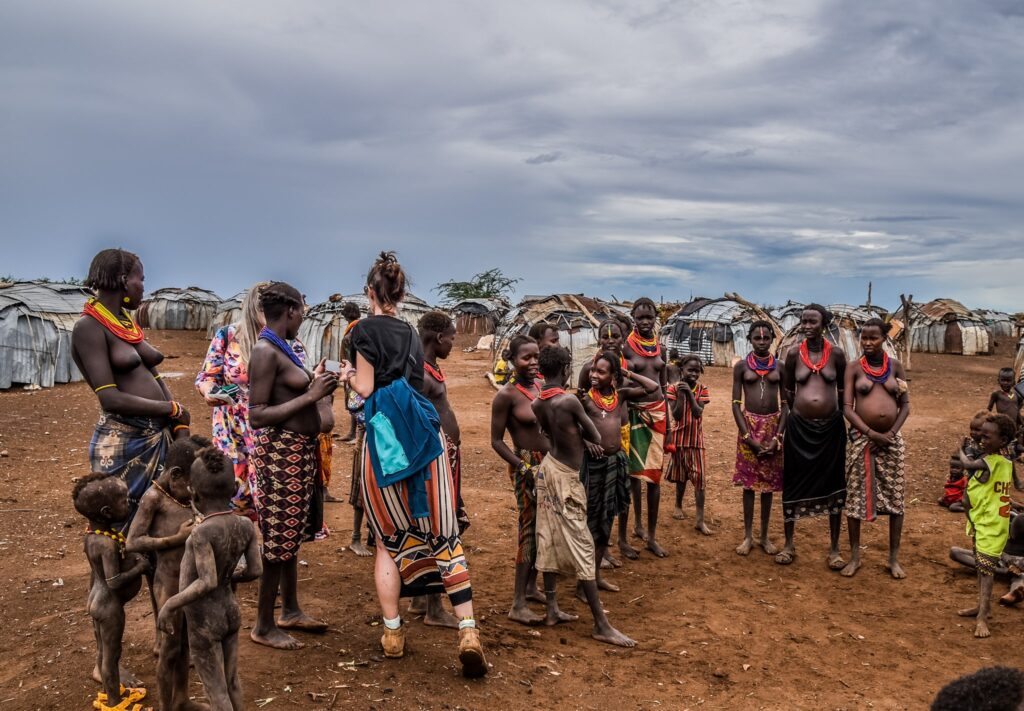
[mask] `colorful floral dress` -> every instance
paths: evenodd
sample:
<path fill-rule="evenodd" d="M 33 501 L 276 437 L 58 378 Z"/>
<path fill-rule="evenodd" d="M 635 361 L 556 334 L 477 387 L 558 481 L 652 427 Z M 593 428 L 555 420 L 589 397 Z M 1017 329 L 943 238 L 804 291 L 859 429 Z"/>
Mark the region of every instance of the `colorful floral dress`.
<path fill-rule="evenodd" d="M 242 361 L 240 349 L 236 336 L 236 326 L 232 324 L 219 329 L 212 340 L 207 355 L 194 383 L 200 394 L 206 398 L 215 387 L 233 384 L 239 387 L 234 405 L 214 406 L 212 416 L 212 439 L 214 444 L 233 461 L 237 489 L 232 501 L 236 511 L 255 519 L 254 505 L 252 491 L 252 474 L 249 464 L 249 454 L 254 444 L 254 432 L 250 427 L 248 417 L 249 395 L 249 382 L 246 364 Z M 292 343 L 292 348 L 304 363 L 306 355 L 303 345 L 297 340 Z"/>

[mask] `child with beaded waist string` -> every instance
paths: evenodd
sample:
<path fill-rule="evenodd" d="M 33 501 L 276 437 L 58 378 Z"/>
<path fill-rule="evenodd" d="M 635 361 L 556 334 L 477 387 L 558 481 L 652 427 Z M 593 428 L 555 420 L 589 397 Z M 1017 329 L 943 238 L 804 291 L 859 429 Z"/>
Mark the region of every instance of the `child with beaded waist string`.
<path fill-rule="evenodd" d="M 92 618 L 97 646 L 97 669 L 94 673 L 103 686 L 92 706 L 100 711 L 140 711 L 142 705 L 135 703 L 146 697 L 145 688 L 126 688 L 121 682 L 120 661 L 125 620 L 124 605 L 138 594 L 141 588 L 141 576 L 149 570 L 149 563 L 143 556 L 125 553 L 125 537 L 114 525 L 127 518 L 129 511 L 128 487 L 121 478 L 100 473 L 91 473 L 78 480 L 71 494 L 77 511 L 88 519 L 84 542 L 84 548 L 91 572 L 91 585 L 88 597 L 88 611 Z"/>

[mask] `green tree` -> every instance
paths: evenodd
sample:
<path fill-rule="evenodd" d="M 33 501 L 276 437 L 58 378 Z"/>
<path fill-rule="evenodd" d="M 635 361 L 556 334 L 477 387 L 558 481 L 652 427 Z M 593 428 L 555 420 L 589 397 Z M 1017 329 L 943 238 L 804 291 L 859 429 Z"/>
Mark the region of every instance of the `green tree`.
<path fill-rule="evenodd" d="M 467 281 L 450 280 L 439 284 L 432 290 L 440 294 L 444 303 L 452 304 L 467 299 L 477 298 L 492 299 L 503 299 L 511 293 L 515 284 L 522 279 L 508 277 L 498 268 L 493 268 L 477 274 Z"/>

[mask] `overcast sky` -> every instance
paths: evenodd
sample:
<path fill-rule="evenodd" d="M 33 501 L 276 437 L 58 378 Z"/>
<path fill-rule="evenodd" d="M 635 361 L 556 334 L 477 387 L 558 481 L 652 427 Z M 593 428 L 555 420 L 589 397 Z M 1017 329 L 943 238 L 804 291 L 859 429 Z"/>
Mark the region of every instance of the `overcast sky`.
<path fill-rule="evenodd" d="M 356 292 L 376 250 L 397 249 L 419 295 L 433 302 L 435 284 L 497 266 L 522 280 L 518 293 L 579 292 L 602 296 L 680 299 L 735 290 L 758 302 L 809 301 L 863 303 L 871 279 L 876 302 L 892 308 L 902 290 L 923 299 L 949 295 L 971 305 L 1024 311 L 1024 6 L 1016 0 L 692 1 L 343 2 L 289 0 L 122 2 L 7 0 L 0 11 L 0 219 L 5 249 L 0 274 L 84 277 L 91 255 L 104 246 L 123 246 L 143 256 L 149 289 L 193 283 L 228 295 L 263 277 L 290 280 L 316 302 L 332 292 Z"/>

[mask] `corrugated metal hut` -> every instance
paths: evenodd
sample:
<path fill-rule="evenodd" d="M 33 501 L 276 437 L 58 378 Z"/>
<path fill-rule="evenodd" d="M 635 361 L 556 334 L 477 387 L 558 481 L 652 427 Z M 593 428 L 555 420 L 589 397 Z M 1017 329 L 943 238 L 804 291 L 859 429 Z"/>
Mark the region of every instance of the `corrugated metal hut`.
<path fill-rule="evenodd" d="M 660 339 L 666 351 L 677 350 L 680 355 L 697 354 L 704 364 L 727 367 L 731 366 L 737 358 L 744 358 L 751 350 L 747 335 L 750 324 L 762 318 L 775 324 L 770 315 L 752 304 L 731 294 L 719 299 L 699 298 L 685 305 L 669 317 L 661 330 Z M 775 328 L 776 332 L 781 336 L 781 330 Z"/>
<path fill-rule="evenodd" d="M 80 286 L 56 283 L 18 282 L 0 287 L 0 389 L 7 389 L 16 383 L 50 388 L 56 383 L 75 382 L 84 379 L 72 359 L 71 344 L 71 332 L 91 292 Z"/>
<path fill-rule="evenodd" d="M 804 309 L 804 304 L 790 300 L 781 306 L 770 310 L 770 314 L 784 333 L 789 333 L 800 321 L 801 315 Z"/>
<path fill-rule="evenodd" d="M 309 362 L 315 363 L 324 358 L 342 361 L 341 342 L 348 322 L 341 314 L 343 305 L 348 302 L 353 302 L 358 306 L 363 317 L 369 316 L 369 302 L 363 293 L 345 296 L 335 293 L 326 301 L 308 308 L 297 336 L 306 348 Z M 397 315 L 415 328 L 421 316 L 434 309 L 430 305 L 412 294 L 407 294 L 401 304 Z"/>
<path fill-rule="evenodd" d="M 981 317 L 953 299 L 937 299 L 924 304 L 912 304 L 910 339 L 911 351 L 917 352 L 940 353 L 962 355 L 988 355 L 992 353 L 993 341 L 992 332 Z M 897 313 L 900 320 L 907 323 L 902 307 Z"/>
<path fill-rule="evenodd" d="M 243 290 L 224 301 L 222 301 L 215 311 L 207 331 L 207 335 L 212 338 L 216 331 L 230 324 L 239 322 L 241 318 L 241 305 L 246 295 L 247 291 Z"/>
<path fill-rule="evenodd" d="M 496 328 L 501 319 L 510 309 L 510 305 L 505 301 L 498 299 L 466 299 L 455 304 L 451 308 L 451 312 L 455 321 L 457 332 L 462 334 L 482 336 L 495 333 Z"/>
<path fill-rule="evenodd" d="M 1007 313 L 991 310 L 977 309 L 973 311 L 986 323 L 993 335 L 997 339 L 1003 338 L 1016 340 L 1019 335 L 1017 324 L 1011 315 Z"/>
<path fill-rule="evenodd" d="M 586 360 L 593 358 L 598 346 L 597 327 L 604 321 L 612 317 L 615 311 L 610 305 L 600 300 L 582 295 L 563 294 L 544 296 L 527 296 L 515 307 L 509 311 L 498 325 L 495 338 L 493 355 L 495 360 L 515 335 L 526 335 L 535 322 L 545 321 L 555 326 L 559 332 L 559 344 L 569 349 L 573 358 L 573 372 L 578 372 Z"/>
<path fill-rule="evenodd" d="M 1024 381 L 1024 337 L 1023 335 L 1019 343 L 1014 365 L 1016 376 L 1016 381 L 1019 382 Z"/>
<path fill-rule="evenodd" d="M 213 292 L 194 286 L 184 288 L 164 288 L 154 291 L 140 306 L 137 317 L 140 327 L 162 330 L 208 330 L 215 313 L 223 300 Z"/>
<path fill-rule="evenodd" d="M 872 318 L 884 318 L 883 311 L 870 307 L 833 304 L 825 306 L 833 315 L 832 323 L 824 335 L 832 344 L 841 347 L 848 358 L 856 357 L 860 354 L 859 335 L 860 326 Z M 799 344 L 803 339 L 803 335 L 800 331 L 799 320 L 804 308 L 802 304 L 796 316 L 796 323 L 787 330 L 777 350 L 777 354 L 780 359 L 784 357 L 789 348 Z M 884 346 L 885 351 L 892 357 L 898 357 L 893 338 L 900 338 L 900 325 L 894 321 L 894 326 Z"/>

